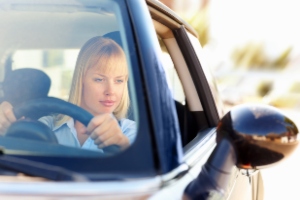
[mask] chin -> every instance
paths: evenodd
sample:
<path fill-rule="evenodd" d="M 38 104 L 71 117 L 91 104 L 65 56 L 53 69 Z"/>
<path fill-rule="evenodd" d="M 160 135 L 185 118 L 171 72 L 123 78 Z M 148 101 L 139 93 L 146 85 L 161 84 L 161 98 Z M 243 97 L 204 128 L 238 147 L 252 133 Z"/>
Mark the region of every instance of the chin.
<path fill-rule="evenodd" d="M 103 113 L 107 113 L 108 114 L 113 113 L 114 109 L 102 109 L 102 112 L 99 112 L 103 114 Z"/>

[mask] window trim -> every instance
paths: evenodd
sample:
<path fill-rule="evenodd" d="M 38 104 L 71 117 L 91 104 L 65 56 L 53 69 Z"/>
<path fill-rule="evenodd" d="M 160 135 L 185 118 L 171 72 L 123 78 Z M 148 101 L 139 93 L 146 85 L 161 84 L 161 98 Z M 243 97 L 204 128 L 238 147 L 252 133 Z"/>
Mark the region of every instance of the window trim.
<path fill-rule="evenodd" d="M 173 30 L 174 35 L 176 39 L 184 57 L 196 88 L 198 93 L 198 97 L 199 97 L 202 103 L 204 110 L 204 112 L 208 121 L 209 127 L 216 127 L 219 121 L 219 115 L 216 108 L 215 101 L 210 90 L 210 88 L 204 72 L 202 68 L 203 67 L 196 54 L 194 48 L 191 43 L 189 38 L 188 37 L 187 32 L 183 26 L 182 25 L 180 29 Z"/>

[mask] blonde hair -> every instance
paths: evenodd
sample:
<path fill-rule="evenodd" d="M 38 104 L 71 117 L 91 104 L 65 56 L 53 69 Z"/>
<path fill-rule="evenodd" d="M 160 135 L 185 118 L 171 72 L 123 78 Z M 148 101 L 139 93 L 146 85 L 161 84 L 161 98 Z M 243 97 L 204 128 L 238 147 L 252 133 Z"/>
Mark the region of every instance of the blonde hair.
<path fill-rule="evenodd" d="M 128 79 L 128 69 L 125 54 L 120 46 L 116 42 L 111 39 L 98 36 L 93 38 L 92 38 L 85 43 L 81 49 L 78 56 L 73 76 L 71 88 L 69 98 L 69 102 L 74 104 L 80 106 L 81 102 L 83 85 L 83 78 L 87 70 L 93 67 L 100 66 L 103 73 L 110 72 L 119 71 L 121 70 L 122 74 L 126 75 L 126 83 L 120 103 L 114 111 L 113 113 L 116 118 L 119 119 L 126 117 L 130 102 L 129 98 L 127 81 Z M 56 125 L 59 125 L 67 121 L 71 117 L 64 115 L 58 115 Z"/>

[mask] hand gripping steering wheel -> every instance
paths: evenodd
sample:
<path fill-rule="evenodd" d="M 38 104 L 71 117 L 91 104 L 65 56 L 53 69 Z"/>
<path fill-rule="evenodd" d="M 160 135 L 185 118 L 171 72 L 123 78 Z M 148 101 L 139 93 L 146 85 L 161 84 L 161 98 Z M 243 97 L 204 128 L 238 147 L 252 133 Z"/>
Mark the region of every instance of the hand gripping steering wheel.
<path fill-rule="evenodd" d="M 19 119 L 23 116 L 30 119 L 34 120 L 38 120 L 39 118 L 53 114 L 62 114 L 67 115 L 87 126 L 93 117 L 93 115 L 79 106 L 73 104 L 57 98 L 51 97 L 44 97 L 46 98 L 41 98 L 29 100 L 17 106 L 15 106 L 13 111 L 17 119 Z M 26 137 L 32 139 L 43 140 L 52 143 L 58 143 L 55 135 L 53 131 L 47 126 L 42 123 L 35 121 L 27 121 L 21 120 L 14 123 L 9 127 L 7 131 L 6 136 L 20 137 Z M 111 145 L 103 148 L 104 153 L 108 154 L 112 154 L 120 151 L 120 147 L 116 145 Z"/>

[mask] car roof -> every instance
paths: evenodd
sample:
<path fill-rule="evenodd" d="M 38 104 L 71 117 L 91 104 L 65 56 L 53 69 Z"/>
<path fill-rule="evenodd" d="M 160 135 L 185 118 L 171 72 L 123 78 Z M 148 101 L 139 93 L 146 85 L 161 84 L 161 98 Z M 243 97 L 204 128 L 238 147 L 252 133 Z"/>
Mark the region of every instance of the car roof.
<path fill-rule="evenodd" d="M 164 18 L 167 17 L 175 21 L 181 25 L 182 25 L 193 35 L 198 38 L 198 34 L 196 30 L 183 19 L 176 13 L 164 4 L 157 0 L 146 0 L 147 4 L 151 7 L 159 11 L 165 15 Z M 151 12 L 152 17 L 153 18 L 158 20 L 159 22 L 159 18 L 162 16 L 156 15 L 155 15 L 152 13 Z M 151 9 L 149 10 L 151 11 Z"/>

